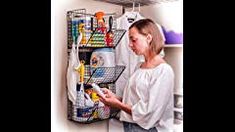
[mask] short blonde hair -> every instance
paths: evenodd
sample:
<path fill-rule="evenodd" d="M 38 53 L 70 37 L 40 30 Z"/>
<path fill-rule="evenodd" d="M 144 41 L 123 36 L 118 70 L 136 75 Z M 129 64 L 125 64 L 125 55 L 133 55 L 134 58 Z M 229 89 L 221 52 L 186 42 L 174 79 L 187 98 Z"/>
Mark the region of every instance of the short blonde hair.
<path fill-rule="evenodd" d="M 137 29 L 140 34 L 147 36 L 149 33 L 152 37 L 152 41 L 150 43 L 150 48 L 154 53 L 159 54 L 160 54 L 161 51 L 164 47 L 164 39 L 160 31 L 160 30 L 156 24 L 150 19 L 143 19 L 139 20 L 133 23 L 129 28 L 129 30 L 134 27 Z"/>

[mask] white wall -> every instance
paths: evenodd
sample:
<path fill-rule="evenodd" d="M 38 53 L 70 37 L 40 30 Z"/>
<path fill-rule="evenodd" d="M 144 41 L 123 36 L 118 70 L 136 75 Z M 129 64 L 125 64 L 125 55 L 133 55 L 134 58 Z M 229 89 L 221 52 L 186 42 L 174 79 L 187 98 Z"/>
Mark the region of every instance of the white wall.
<path fill-rule="evenodd" d="M 174 92 L 181 95 L 183 94 L 183 48 L 181 47 L 168 47 L 164 49 L 165 53 L 165 59 L 172 67 L 174 71 L 175 75 L 175 83 Z"/>
<path fill-rule="evenodd" d="M 178 1 L 166 2 L 160 4 L 158 3 L 147 6 L 141 6 L 140 8 L 140 12 L 142 16 L 152 19 L 159 24 L 164 26 L 166 29 L 171 30 L 169 29 L 179 32 L 183 32 L 183 0 L 176 0 Z M 138 7 L 134 7 L 135 11 L 138 11 L 139 9 Z M 127 8 L 126 11 L 130 11 L 133 9 L 131 8 Z"/>
<path fill-rule="evenodd" d="M 159 4 L 155 4 L 150 6 L 143 6 L 141 9 L 141 14 L 142 14 L 146 17 L 150 18 L 154 20 L 168 29 L 170 29 L 179 32 L 183 32 L 183 0 L 177 0 L 179 1 L 168 2 Z"/>
<path fill-rule="evenodd" d="M 168 30 L 173 30 L 179 33 L 183 33 L 183 0 L 177 0 L 179 1 L 168 2 L 159 4 L 155 4 L 148 6 L 144 6 L 140 8 L 140 12 L 144 17 L 152 19 L 156 22 L 163 26 Z M 169 48 L 165 48 L 166 58 L 165 58 L 167 62 L 171 65 L 175 73 L 175 90 L 174 88 L 175 93 L 178 93 L 182 94 L 183 92 L 183 48 L 177 47 L 175 48 L 171 47 L 167 47 Z M 137 7 L 136 10 L 138 9 Z"/>
<path fill-rule="evenodd" d="M 51 80 L 51 126 L 52 132 L 77 132 L 81 131 L 86 132 L 91 132 L 99 130 L 101 132 L 107 132 L 108 130 L 107 121 L 103 121 L 95 123 L 84 125 L 72 122 L 67 119 L 67 109 L 66 78 L 67 56 L 67 28 L 66 15 L 66 11 L 76 9 L 86 8 L 88 13 L 94 13 L 101 10 L 105 12 L 110 13 L 115 12 L 120 15 L 122 10 L 120 6 L 116 6 L 111 4 L 89 0 L 52 0 L 51 7 L 51 37 L 51 61 L 52 59 L 51 72 L 52 77 Z"/>

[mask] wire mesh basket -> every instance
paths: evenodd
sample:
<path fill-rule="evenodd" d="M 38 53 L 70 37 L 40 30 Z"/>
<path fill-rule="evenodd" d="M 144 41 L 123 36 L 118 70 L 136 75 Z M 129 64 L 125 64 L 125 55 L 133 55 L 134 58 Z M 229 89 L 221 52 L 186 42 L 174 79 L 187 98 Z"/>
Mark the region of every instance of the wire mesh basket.
<path fill-rule="evenodd" d="M 115 47 L 117 46 L 121 39 L 124 35 L 126 31 L 127 30 L 121 29 L 117 29 L 111 32 L 113 32 L 113 41 L 111 45 L 107 45 L 105 39 L 105 34 L 104 34 L 98 30 L 96 29 L 92 34 L 86 45 L 88 47 Z"/>
<path fill-rule="evenodd" d="M 68 119 L 72 121 L 74 121 L 80 123 L 85 123 L 85 124 L 103 120 L 115 117 L 118 113 L 120 111 L 116 109 L 103 104 L 102 102 L 98 101 L 98 100 L 94 102 L 94 106 L 90 107 L 87 107 L 81 108 L 77 105 L 79 101 L 79 98 L 77 98 L 75 104 L 74 104 L 68 99 Z M 91 89 L 90 89 L 90 85 L 85 85 L 85 91 L 90 90 L 93 90 Z M 79 91 L 79 87 L 82 85 L 77 85 L 77 92 Z M 107 85 L 106 86 L 107 88 Z"/>
<path fill-rule="evenodd" d="M 79 9 L 75 10 L 69 11 L 67 13 L 67 19 L 68 31 L 67 29 L 68 35 L 67 37 L 68 41 L 68 47 L 70 50 L 72 46 L 72 42 L 77 41 L 72 39 L 78 37 L 78 35 L 82 34 L 82 39 L 80 43 L 79 42 L 79 47 L 116 47 L 119 42 L 124 35 L 126 31 L 127 30 L 121 29 L 117 29 L 116 18 L 116 14 L 114 13 L 107 13 L 103 16 L 104 24 L 105 22 L 104 32 L 101 32 L 100 28 L 98 25 L 98 21 L 94 14 L 92 14 L 86 13 L 86 9 Z M 108 31 L 112 31 L 113 35 L 112 41 L 112 45 L 107 45 L 106 37 Z M 109 18 L 112 17 L 113 19 L 111 28 L 109 25 Z"/>
<path fill-rule="evenodd" d="M 97 67 L 93 72 L 91 76 L 86 83 L 86 84 L 97 83 L 95 84 L 106 83 L 113 83 L 117 80 L 124 70 L 125 68 L 125 66 L 117 66 L 113 67 Z"/>

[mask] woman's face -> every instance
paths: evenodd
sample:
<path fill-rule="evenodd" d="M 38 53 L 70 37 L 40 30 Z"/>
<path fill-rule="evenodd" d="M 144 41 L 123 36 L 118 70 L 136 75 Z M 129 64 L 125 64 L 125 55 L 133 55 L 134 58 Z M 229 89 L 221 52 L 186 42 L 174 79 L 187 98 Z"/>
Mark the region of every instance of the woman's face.
<path fill-rule="evenodd" d="M 149 44 L 148 46 L 147 37 L 139 33 L 137 29 L 134 27 L 130 29 L 129 32 L 129 44 L 130 48 L 134 51 L 132 52 L 136 52 L 134 53 L 138 55 L 142 55 L 147 51 Z"/>

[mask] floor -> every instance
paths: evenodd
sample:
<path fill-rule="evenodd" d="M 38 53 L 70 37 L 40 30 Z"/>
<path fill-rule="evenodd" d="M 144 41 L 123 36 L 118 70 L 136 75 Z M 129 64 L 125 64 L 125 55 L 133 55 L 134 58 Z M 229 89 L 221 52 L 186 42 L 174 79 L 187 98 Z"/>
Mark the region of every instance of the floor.
<path fill-rule="evenodd" d="M 114 118 L 110 119 L 109 122 L 108 127 L 109 125 L 108 130 L 110 132 L 124 132 L 123 129 L 123 124 L 118 120 Z M 174 132 L 183 132 L 183 123 L 181 122 L 180 124 L 178 121 L 178 123 L 174 125 Z"/>

